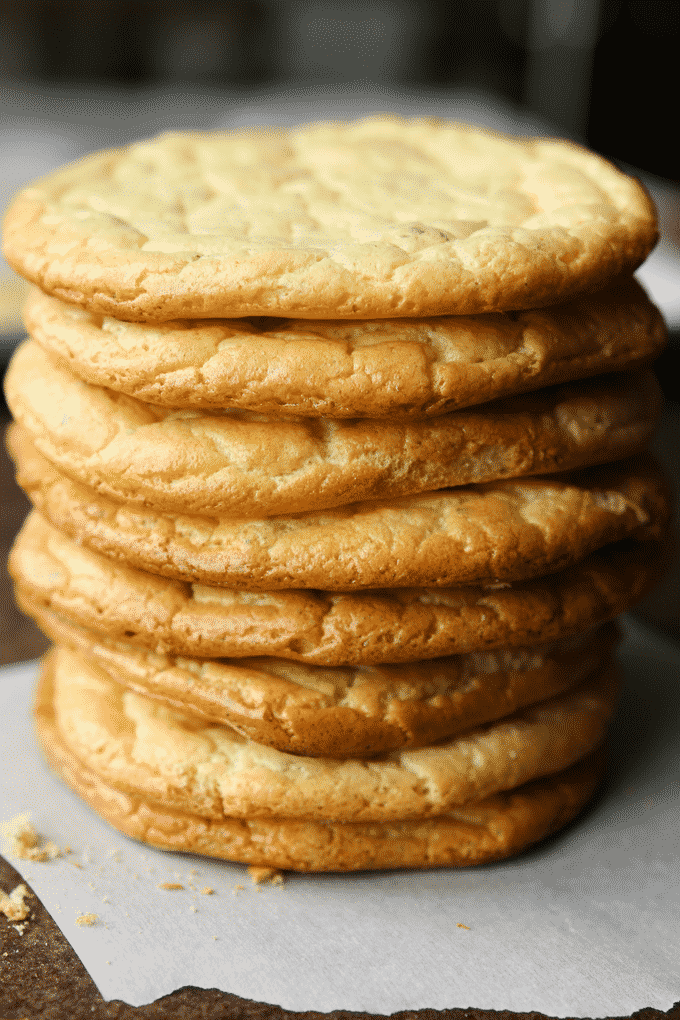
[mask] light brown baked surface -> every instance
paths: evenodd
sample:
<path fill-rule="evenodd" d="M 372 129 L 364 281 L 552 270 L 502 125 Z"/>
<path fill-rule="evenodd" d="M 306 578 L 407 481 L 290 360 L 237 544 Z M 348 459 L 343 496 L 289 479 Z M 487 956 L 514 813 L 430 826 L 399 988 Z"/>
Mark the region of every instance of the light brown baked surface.
<path fill-rule="evenodd" d="M 172 581 L 117 563 L 78 545 L 34 514 L 29 517 L 12 550 L 9 567 L 17 583 L 20 604 L 29 612 L 44 609 L 114 640 L 126 640 L 153 651 L 206 658 L 241 658 L 265 655 L 325 666 L 407 662 L 497 648 L 516 648 L 550 642 L 582 632 L 629 609 L 659 577 L 663 548 L 660 543 L 622 543 L 607 547 L 577 565 L 550 577 L 514 585 L 439 589 L 421 588 L 344 594 L 316 591 L 252 593 Z"/>
<path fill-rule="evenodd" d="M 177 318 L 294 315 L 305 318 L 372 318 L 474 313 L 550 305 L 581 291 L 597 289 L 623 271 L 636 269 L 658 238 L 653 205 L 640 185 L 594 154 L 569 143 L 549 140 L 521 141 L 441 121 L 383 116 L 347 124 L 314 124 L 287 132 L 270 128 L 217 134 L 176 133 L 87 157 L 23 189 L 10 207 L 4 225 L 4 253 L 14 269 L 49 293 L 94 311 L 133 321 L 161 321 Z"/>
<path fill-rule="evenodd" d="M 275 419 L 245 411 L 207 412 L 159 408 L 81 381 L 31 341 L 17 350 L 6 376 L 5 391 L 14 417 L 29 430 L 39 451 L 66 474 L 110 498 L 172 512 L 259 518 L 331 508 L 366 499 L 388 498 L 500 478 L 541 474 L 615 460 L 640 451 L 650 437 L 661 410 L 661 392 L 652 372 L 621 374 L 571 384 L 432 419 L 413 421 L 302 419 Z"/>
<path fill-rule="evenodd" d="M 150 799 L 171 809 L 222 822 L 228 817 L 342 821 L 389 821 L 433 816 L 562 770 L 589 754 L 603 741 L 617 701 L 620 684 L 613 664 L 572 690 L 501 720 L 429 747 L 394 751 L 370 760 L 315 758 L 287 754 L 246 739 L 227 727 L 214 725 L 169 708 L 153 699 L 126 690 L 79 655 L 58 647 L 53 656 L 52 695 L 56 725 L 66 746 L 104 782 L 126 793 Z"/>
<path fill-rule="evenodd" d="M 43 348 L 62 359 L 81 379 L 155 404 L 185 408 L 236 407 L 276 415 L 364 417 L 439 415 L 524 391 L 630 367 L 655 358 L 664 346 L 666 333 L 662 317 L 633 278 L 622 278 L 602 291 L 549 309 L 487 315 L 346 322 L 279 319 L 183 320 L 158 324 L 134 324 L 80 309 L 32 289 L 23 314 L 30 334 Z"/>
<path fill-rule="evenodd" d="M 604 776 L 605 758 L 603 747 L 563 772 L 432 818 L 404 822 L 336 823 L 332 822 L 229 818 L 217 822 L 166 808 L 145 798 L 126 794 L 106 784 L 68 748 L 55 722 L 51 670 L 48 663 L 37 693 L 35 720 L 42 747 L 51 767 L 107 822 L 129 836 L 158 848 L 304 872 L 475 865 L 508 857 L 562 827 L 581 810 Z"/>
<path fill-rule="evenodd" d="M 519 708 L 554 696 L 583 681 L 608 657 L 618 636 L 616 626 L 610 625 L 545 646 L 474 653 L 402 665 L 321 667 L 269 657 L 232 660 L 210 660 L 182 657 L 141 648 L 75 625 L 34 603 L 29 610 L 49 637 L 58 644 L 74 650 L 106 672 L 109 678 L 134 691 L 154 697 L 171 707 L 232 728 L 254 741 L 286 752 L 319 757 L 370 757 L 402 747 L 424 746 L 514 713 Z"/>
<path fill-rule="evenodd" d="M 246 521 L 165 514 L 118 504 L 62 475 L 34 449 L 26 432 L 14 426 L 7 441 L 18 468 L 18 481 L 42 513 L 58 528 L 89 547 L 126 564 L 180 580 L 265 591 L 316 588 L 339 591 L 428 585 L 441 586 L 518 580 L 548 573 L 578 561 L 596 548 L 632 534 L 641 539 L 662 537 L 670 514 L 669 496 L 659 468 L 647 457 L 570 475 L 497 482 L 389 501 L 373 501 L 318 514 Z"/>

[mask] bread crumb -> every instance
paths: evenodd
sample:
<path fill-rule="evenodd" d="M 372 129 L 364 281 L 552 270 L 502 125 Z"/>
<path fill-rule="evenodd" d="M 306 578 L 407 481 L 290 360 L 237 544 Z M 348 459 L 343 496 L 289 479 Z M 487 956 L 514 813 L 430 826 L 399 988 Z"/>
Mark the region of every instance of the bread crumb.
<path fill-rule="evenodd" d="M 62 857 L 67 851 L 61 849 L 53 842 L 49 840 L 43 840 L 36 831 L 30 820 L 30 814 L 26 813 L 15 817 L 1 824 L 4 847 L 7 853 L 20 859 L 42 862 Z"/>
<path fill-rule="evenodd" d="M 165 890 L 182 890 L 185 888 L 182 884 L 175 882 L 167 882 L 159 884 L 158 888 Z"/>
<path fill-rule="evenodd" d="M 14 928 L 19 933 L 22 937 L 24 932 L 28 927 L 28 920 L 23 922 L 14 924 Z"/>
<path fill-rule="evenodd" d="M 106 895 L 102 897 L 101 902 L 104 903 L 109 903 L 110 901 L 108 895 Z"/>
<path fill-rule="evenodd" d="M 232 888 L 232 894 L 236 896 L 239 891 L 243 891 L 245 887 L 244 886 L 239 884 Z"/>
<path fill-rule="evenodd" d="M 98 915 L 94 913 L 84 913 L 79 915 L 76 919 L 76 924 L 79 926 L 92 926 L 96 924 L 99 919 Z"/>
<path fill-rule="evenodd" d="M 213 895 L 215 892 L 214 888 L 207 886 L 204 887 L 200 889 L 200 893 L 204 895 Z"/>
<path fill-rule="evenodd" d="M 462 928 L 467 930 L 471 930 L 468 926 L 462 923 L 458 923 L 457 926 L 458 928 Z"/>
<path fill-rule="evenodd" d="M 193 904 L 192 903 L 189 907 L 189 910 L 192 912 L 197 913 L 198 911 L 197 907 Z"/>
<path fill-rule="evenodd" d="M 30 908 L 25 902 L 26 897 L 30 896 L 31 894 L 27 886 L 22 883 L 14 888 L 9 894 L 0 889 L 0 913 L 4 914 L 9 921 L 22 921 L 27 918 L 30 912 Z"/>
<path fill-rule="evenodd" d="M 255 885 L 266 884 L 279 886 L 283 886 L 284 880 L 283 873 L 279 870 L 275 868 L 269 867 L 249 866 L 247 870 L 250 878 Z"/>

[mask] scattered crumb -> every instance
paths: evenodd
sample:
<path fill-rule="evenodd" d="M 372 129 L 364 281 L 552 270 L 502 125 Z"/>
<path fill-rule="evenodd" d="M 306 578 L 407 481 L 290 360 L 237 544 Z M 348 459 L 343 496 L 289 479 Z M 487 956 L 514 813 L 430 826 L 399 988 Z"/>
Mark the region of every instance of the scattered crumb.
<path fill-rule="evenodd" d="M 73 860 L 69 863 L 71 863 L 73 867 L 77 868 L 82 870 L 84 866 L 83 865 L 83 864 L 75 860 Z"/>
<path fill-rule="evenodd" d="M 24 932 L 28 927 L 28 920 L 23 922 L 14 924 L 14 928 L 19 933 L 22 937 Z"/>
<path fill-rule="evenodd" d="M 457 926 L 458 928 L 462 928 L 467 930 L 471 930 L 468 926 L 462 923 L 458 923 Z"/>
<path fill-rule="evenodd" d="M 197 907 L 193 904 L 192 903 L 189 907 L 189 910 L 192 912 L 196 913 L 198 912 Z"/>
<path fill-rule="evenodd" d="M 88 887 L 92 892 L 96 891 L 96 887 L 95 886 L 92 882 L 88 882 Z"/>
<path fill-rule="evenodd" d="M 218 936 L 214 935 L 212 936 L 213 940 L 217 941 L 218 940 Z"/>
<path fill-rule="evenodd" d="M 207 886 L 204 887 L 200 889 L 200 893 L 204 895 L 213 895 L 215 892 L 214 888 Z"/>
<path fill-rule="evenodd" d="M 107 965 L 111 965 L 111 961 L 109 960 L 106 961 Z"/>
<path fill-rule="evenodd" d="M 268 867 L 248 866 L 248 874 L 254 884 L 258 885 L 265 884 L 280 886 L 284 885 L 284 879 L 283 874 L 279 869 Z"/>
<path fill-rule="evenodd" d="M 239 891 L 243 891 L 245 887 L 244 886 L 239 884 L 232 888 L 232 894 L 236 896 Z"/>
<path fill-rule="evenodd" d="M 159 884 L 158 888 L 165 890 L 181 890 L 185 888 L 182 884 L 175 882 L 167 882 Z"/>
<path fill-rule="evenodd" d="M 109 903 L 110 901 L 108 895 L 106 895 L 102 897 L 101 902 L 104 903 Z"/>
<path fill-rule="evenodd" d="M 132 877 L 134 880 L 138 880 L 139 879 L 139 875 L 137 874 L 133 874 Z"/>
<path fill-rule="evenodd" d="M 22 883 L 14 888 L 9 895 L 0 889 L 0 913 L 4 914 L 9 921 L 22 921 L 27 918 L 30 912 L 30 908 L 25 902 L 26 897 L 30 896 L 31 894 L 27 886 Z"/>
<path fill-rule="evenodd" d="M 11 855 L 23 860 L 42 862 L 55 859 L 70 851 L 60 849 L 54 842 L 42 839 L 36 831 L 31 822 L 29 814 L 24 814 L 13 818 L 1 825 L 3 840 L 7 852 Z"/>
<path fill-rule="evenodd" d="M 92 926 L 96 924 L 99 919 L 98 915 L 94 913 L 84 913 L 79 915 L 76 919 L 76 924 L 79 926 Z"/>

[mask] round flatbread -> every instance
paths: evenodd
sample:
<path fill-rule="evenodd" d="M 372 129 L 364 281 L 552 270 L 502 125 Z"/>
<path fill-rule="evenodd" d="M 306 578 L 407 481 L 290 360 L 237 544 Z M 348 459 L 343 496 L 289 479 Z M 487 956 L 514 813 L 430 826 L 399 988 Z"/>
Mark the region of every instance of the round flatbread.
<path fill-rule="evenodd" d="M 658 238 L 653 205 L 639 184 L 596 155 L 565 141 L 515 139 L 437 120 L 381 116 L 346 124 L 318 124 L 286 131 L 269 128 L 215 133 L 175 133 L 92 155 L 21 190 L 5 216 L 4 253 L 11 266 L 46 292 L 94 311 L 133 321 L 271 315 L 310 318 L 373 318 L 475 313 L 552 305 L 583 290 L 597 290 L 621 272 L 637 268 Z"/>
<path fill-rule="evenodd" d="M 525 391 L 647 363 L 659 354 L 667 338 L 662 316 L 633 279 L 625 277 L 593 296 L 580 295 L 571 302 L 545 310 L 423 319 L 393 319 L 355 322 L 264 319 L 177 321 L 160 324 L 135 324 L 79 309 L 33 288 L 23 314 L 30 334 L 45 350 L 61 358 L 81 380 L 163 406 L 198 409 L 236 407 L 267 414 L 341 417 L 435 416 Z"/>
<path fill-rule="evenodd" d="M 52 694 L 56 725 L 68 749 L 106 783 L 124 792 L 161 803 L 167 808 L 222 822 L 226 818 L 286 818 L 337 821 L 387 821 L 436 816 L 451 809 L 562 770 L 589 754 L 603 741 L 618 698 L 620 682 L 612 665 L 574 690 L 520 711 L 513 716 L 430 747 L 390 752 L 377 760 L 341 760 L 290 755 L 255 743 L 225 727 L 215 726 L 174 710 L 153 699 L 126 690 L 80 656 L 58 647 L 53 655 Z"/>
<path fill-rule="evenodd" d="M 34 603 L 28 609 L 43 631 L 57 644 L 71 648 L 126 688 L 155 698 L 176 709 L 231 728 L 254 741 L 286 752 L 318 757 L 371 757 L 397 748 L 424 746 L 514 713 L 521 707 L 548 699 L 584 681 L 610 654 L 618 634 L 614 624 L 545 646 L 477 653 L 402 665 L 322 667 L 269 657 L 233 660 L 204 660 L 154 652 L 79 627 Z"/>
<path fill-rule="evenodd" d="M 576 562 L 600 546 L 633 535 L 640 539 L 662 538 L 671 509 L 664 478 L 651 460 L 642 459 L 564 476 L 498 482 L 389 501 L 373 501 L 319 514 L 246 521 L 160 514 L 115 503 L 63 476 L 36 452 L 25 431 L 13 428 L 8 443 L 18 466 L 18 481 L 44 515 L 60 529 L 82 543 L 123 563 L 179 580 L 266 591 L 312 588 L 339 590 L 509 582 L 549 573 Z"/>
<path fill-rule="evenodd" d="M 66 474 L 114 499 L 170 512 L 257 518 L 331 508 L 363 500 L 389 498 L 500 478 L 541 474 L 615 460 L 640 451 L 650 437 L 661 410 L 662 395 L 652 372 L 621 374 L 563 386 L 428 420 L 395 422 L 377 420 L 273 419 L 246 411 L 202 412 L 159 408 L 83 382 L 30 341 L 16 352 L 6 378 L 6 399 L 16 419 L 29 430 L 39 451 Z"/>
<path fill-rule="evenodd" d="M 624 543 L 607 547 L 572 568 L 543 579 L 515 585 L 440 589 L 422 588 L 345 594 L 316 591 L 255 593 L 176 582 L 117 563 L 78 545 L 34 514 L 29 517 L 12 550 L 9 567 L 17 583 L 20 602 L 30 613 L 45 608 L 72 622 L 118 641 L 129 641 L 154 651 L 207 658 L 240 658 L 266 655 L 326 666 L 409 662 L 495 648 L 517 648 L 550 642 L 588 630 L 630 608 L 658 578 L 664 550 L 660 543 Z"/>
<path fill-rule="evenodd" d="M 353 823 L 229 818 L 219 822 L 176 811 L 140 797 L 127 795 L 108 785 L 69 750 L 56 725 L 52 693 L 51 668 L 47 665 L 37 694 L 36 717 L 38 735 L 49 764 L 89 806 L 119 831 L 160 849 L 201 854 L 212 857 L 304 872 L 475 865 L 508 857 L 564 826 L 578 813 L 592 795 L 605 772 L 605 756 L 603 747 L 563 772 L 429 819 L 384 823 Z"/>

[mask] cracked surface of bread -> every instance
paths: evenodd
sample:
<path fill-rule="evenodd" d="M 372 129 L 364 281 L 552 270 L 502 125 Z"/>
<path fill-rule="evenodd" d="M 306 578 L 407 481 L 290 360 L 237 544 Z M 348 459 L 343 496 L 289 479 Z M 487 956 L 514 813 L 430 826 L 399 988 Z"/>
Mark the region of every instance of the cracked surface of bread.
<path fill-rule="evenodd" d="M 44 516 L 76 541 L 122 563 L 179 580 L 259 591 L 305 588 L 341 591 L 430 585 L 437 586 L 514 581 L 555 571 L 577 561 L 600 546 L 632 534 L 640 538 L 662 538 L 671 507 L 663 476 L 650 458 L 643 458 L 567 475 L 496 482 L 387 501 L 372 501 L 321 513 L 255 520 L 237 520 L 166 514 L 119 504 L 63 476 L 36 450 L 24 429 L 11 428 L 7 442 L 18 467 L 17 479 Z"/>
<path fill-rule="evenodd" d="M 33 603 L 29 611 L 53 642 L 71 648 L 105 671 L 109 678 L 136 692 L 152 696 L 174 708 L 232 728 L 256 742 L 290 753 L 326 757 L 369 757 L 402 747 L 424 746 L 511 714 L 523 706 L 550 698 L 585 680 L 610 654 L 618 632 L 613 625 L 543 646 L 482 652 L 399 665 L 328 667 L 314 666 L 271 657 L 231 660 L 203 660 L 150 651 L 79 627 Z"/>
<path fill-rule="evenodd" d="M 302 872 L 473 865 L 505 858 L 559 829 L 577 814 L 594 792 L 604 773 L 605 756 L 603 747 L 561 773 L 429 819 L 384 823 L 352 823 L 230 818 L 217 822 L 166 808 L 147 799 L 125 794 L 105 783 L 67 748 L 55 724 L 54 709 L 48 693 L 41 687 L 35 720 L 43 749 L 52 768 L 107 822 L 127 835 L 163 850 L 202 854 L 218 858 Z"/>
<path fill-rule="evenodd" d="M 636 269 L 658 237 L 653 205 L 639 184 L 599 157 L 570 143 L 550 140 L 518 140 L 442 121 L 381 116 L 351 123 L 307 125 L 287 132 L 270 128 L 208 134 L 174 133 L 90 156 L 22 189 L 6 213 L 3 252 L 15 270 L 50 294 L 94 311 L 133 321 L 161 321 L 177 318 L 291 315 L 306 318 L 370 318 L 479 313 L 550 305 L 585 290 L 596 290 L 623 271 Z"/>
<path fill-rule="evenodd" d="M 81 379 L 152 403 L 179 408 L 237 407 L 275 415 L 365 417 L 438 415 L 516 393 L 625 368 L 658 355 L 666 339 L 662 316 L 633 278 L 623 278 L 593 296 L 580 295 L 569 303 L 549 309 L 487 315 L 349 322 L 272 319 L 178 321 L 161 324 L 133 324 L 68 305 L 33 288 L 23 314 L 29 332 L 45 349 L 60 357 Z"/>
<path fill-rule="evenodd" d="M 364 500 L 396 497 L 471 483 L 561 471 L 622 458 L 641 451 L 660 415 L 662 395 L 652 372 L 620 374 L 557 387 L 432 419 L 403 422 L 368 419 L 336 420 L 315 418 L 277 419 L 247 411 L 207 412 L 163 409 L 83 382 L 30 341 L 16 351 L 5 381 L 7 400 L 14 416 L 31 434 L 36 447 L 64 473 L 112 499 L 171 512 L 258 518 L 332 508 Z"/>
<path fill-rule="evenodd" d="M 59 647 L 51 655 L 43 674 L 44 697 L 52 704 L 60 736 L 71 751 L 102 780 L 125 793 L 148 798 L 169 808 L 221 822 L 227 817 L 282 818 L 339 821 L 385 821 L 432 816 L 562 770 L 589 754 L 603 741 L 617 701 L 620 684 L 613 664 L 567 693 L 523 709 L 512 716 L 427 748 L 397 750 L 371 760 L 314 758 L 288 754 L 250 741 L 226 727 L 213 725 L 124 689 L 79 655 Z"/>
<path fill-rule="evenodd" d="M 33 514 L 15 543 L 9 560 L 20 604 L 29 614 L 33 606 L 45 608 L 75 623 L 117 640 L 126 640 L 155 651 L 206 658 L 239 658 L 266 655 L 320 665 L 360 665 L 405 662 L 502 647 L 514 648 L 552 641 L 583 631 L 632 607 L 658 578 L 664 551 L 662 543 L 622 543 L 604 548 L 574 566 L 549 577 L 513 585 L 448 588 L 414 588 L 348 593 L 315 590 L 255 593 L 176 582 L 119 564 L 76 544 Z"/>

